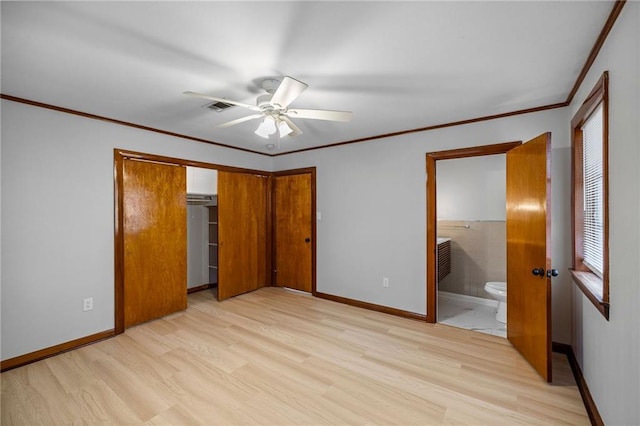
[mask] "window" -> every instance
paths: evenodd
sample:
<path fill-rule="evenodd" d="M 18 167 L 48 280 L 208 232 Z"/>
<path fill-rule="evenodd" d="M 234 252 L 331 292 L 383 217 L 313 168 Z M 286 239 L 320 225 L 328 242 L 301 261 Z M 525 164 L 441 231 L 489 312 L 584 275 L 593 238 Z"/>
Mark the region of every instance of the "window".
<path fill-rule="evenodd" d="M 574 281 L 587 297 L 605 317 L 609 319 L 608 227 L 608 73 L 605 72 L 571 121 L 572 133 L 572 179 L 573 211 L 572 219 L 573 235 L 573 265 L 571 271 Z"/>

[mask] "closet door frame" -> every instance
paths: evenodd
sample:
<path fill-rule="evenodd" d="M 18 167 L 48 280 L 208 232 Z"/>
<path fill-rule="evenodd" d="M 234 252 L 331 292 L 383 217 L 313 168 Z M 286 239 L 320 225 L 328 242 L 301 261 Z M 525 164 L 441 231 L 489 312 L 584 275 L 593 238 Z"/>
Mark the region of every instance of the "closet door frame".
<path fill-rule="evenodd" d="M 180 166 L 189 166 L 223 171 L 247 173 L 270 177 L 273 173 L 257 170 L 240 168 L 216 164 L 182 159 L 115 148 L 114 153 L 114 324 L 115 334 L 120 334 L 125 331 L 124 292 L 124 218 L 123 214 L 124 190 L 123 182 L 124 160 L 129 159 L 154 162 Z M 272 227 L 270 210 L 267 214 L 267 243 L 271 244 L 272 238 L 271 231 Z M 266 258 L 267 272 L 272 270 L 272 254 L 271 250 L 266 250 Z M 272 285 L 271 273 L 267 273 L 267 287 Z"/>

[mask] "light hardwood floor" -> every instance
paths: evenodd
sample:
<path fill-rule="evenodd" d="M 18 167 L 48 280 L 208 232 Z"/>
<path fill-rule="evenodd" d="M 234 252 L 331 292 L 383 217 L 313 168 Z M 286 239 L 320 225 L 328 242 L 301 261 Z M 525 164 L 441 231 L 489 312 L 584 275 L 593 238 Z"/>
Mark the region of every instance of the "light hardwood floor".
<path fill-rule="evenodd" d="M 262 424 L 266 425 L 301 424 L 489 424 L 590 424 L 564 355 L 554 356 L 555 384 L 545 384 L 505 339 L 442 325 L 432 325 L 332 302 L 277 288 L 267 288 L 218 303 L 211 290 L 192 294 L 186 311 L 128 329 L 123 335 L 3 373 L 2 376 L 2 425 L 70 424 Z"/>

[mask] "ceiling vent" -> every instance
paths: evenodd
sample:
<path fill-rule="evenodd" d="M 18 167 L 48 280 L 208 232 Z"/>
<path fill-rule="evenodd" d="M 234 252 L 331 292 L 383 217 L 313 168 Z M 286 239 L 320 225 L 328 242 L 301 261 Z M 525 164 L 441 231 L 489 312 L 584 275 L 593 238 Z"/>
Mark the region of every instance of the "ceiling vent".
<path fill-rule="evenodd" d="M 218 101 L 216 101 L 211 103 L 204 106 L 204 107 L 214 111 L 217 112 L 221 112 L 233 106 L 233 105 Z"/>

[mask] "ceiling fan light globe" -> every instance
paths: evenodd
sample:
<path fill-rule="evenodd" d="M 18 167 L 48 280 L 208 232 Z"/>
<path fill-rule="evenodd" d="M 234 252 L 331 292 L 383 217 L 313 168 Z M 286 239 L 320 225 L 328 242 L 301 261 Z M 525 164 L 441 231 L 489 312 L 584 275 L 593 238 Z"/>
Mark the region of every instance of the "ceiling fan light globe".
<path fill-rule="evenodd" d="M 256 130 L 254 133 L 259 136 L 268 139 L 270 135 L 270 134 L 265 132 L 262 125 L 260 125 Z"/>
<path fill-rule="evenodd" d="M 278 126 L 280 137 L 283 137 L 288 135 L 293 132 L 293 131 L 285 121 L 279 121 Z"/>
<path fill-rule="evenodd" d="M 274 119 L 270 116 L 266 116 L 263 121 L 258 127 L 254 133 L 257 135 L 262 137 L 269 140 L 269 135 L 275 134 L 276 130 L 276 124 Z"/>

